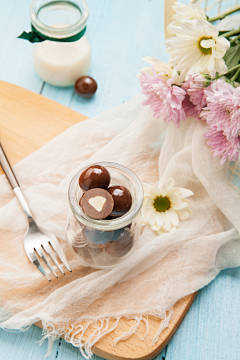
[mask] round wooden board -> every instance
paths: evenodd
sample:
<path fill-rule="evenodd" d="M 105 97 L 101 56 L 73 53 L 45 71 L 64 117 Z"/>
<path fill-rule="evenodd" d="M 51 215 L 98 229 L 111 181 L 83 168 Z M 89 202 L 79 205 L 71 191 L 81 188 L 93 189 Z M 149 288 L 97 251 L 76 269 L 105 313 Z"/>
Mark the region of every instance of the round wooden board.
<path fill-rule="evenodd" d="M 78 113 L 53 101 L 32 92 L 8 83 L 0 82 L 0 140 L 7 154 L 12 165 L 34 152 L 46 143 L 73 125 L 81 121 L 86 119 L 86 116 Z M 132 320 L 122 318 L 117 328 L 113 333 L 107 335 L 96 344 L 94 353 L 108 360 L 124 360 L 129 359 L 148 360 L 152 359 L 159 354 L 168 343 L 178 328 L 187 312 L 194 300 L 196 293 L 184 297 L 175 304 L 173 316 L 168 327 L 161 334 L 157 342 L 153 347 L 151 340 L 143 341 L 139 338 L 145 333 L 145 327 L 142 323 L 138 332 L 140 337 L 135 334 L 128 339 L 120 342 L 113 348 L 113 340 L 117 332 L 126 332 L 132 324 Z M 160 325 L 161 320 L 153 317 L 149 317 L 150 329 L 152 333 L 156 332 Z M 92 331 L 90 327 L 86 335 Z M 35 324 L 41 327 L 41 322 Z M 3 174 L 1 167 L 0 174 Z"/>

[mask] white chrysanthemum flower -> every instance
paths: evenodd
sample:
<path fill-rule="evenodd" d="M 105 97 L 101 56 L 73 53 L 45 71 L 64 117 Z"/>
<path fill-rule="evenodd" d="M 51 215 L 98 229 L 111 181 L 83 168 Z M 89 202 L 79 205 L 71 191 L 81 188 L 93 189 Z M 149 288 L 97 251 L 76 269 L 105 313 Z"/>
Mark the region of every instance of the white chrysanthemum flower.
<path fill-rule="evenodd" d="M 179 26 L 171 25 L 172 31 L 177 35 L 165 41 L 165 45 L 167 46 L 167 51 L 171 56 L 169 63 L 174 67 L 173 76 L 180 73 L 180 80 L 184 81 L 188 73 L 206 73 L 214 77 L 215 70 L 220 74 L 226 73 L 228 69 L 223 59 L 226 51 L 230 45 L 229 41 L 225 37 L 218 36 L 218 29 L 212 25 L 207 21 L 203 19 L 196 20 L 181 20 Z"/>
<path fill-rule="evenodd" d="M 186 220 L 193 214 L 189 208 L 189 201 L 185 198 L 193 195 L 193 191 L 183 188 L 174 188 L 174 179 L 170 178 L 166 184 L 161 184 L 157 187 L 147 184 L 143 184 L 144 192 L 144 200 L 142 210 L 142 225 L 150 225 L 151 229 L 158 232 L 158 234 L 161 234 L 175 230 L 178 225 L 179 227 L 179 220 Z"/>
<path fill-rule="evenodd" d="M 173 84 L 181 85 L 180 81 L 179 80 L 179 76 L 175 71 L 174 79 L 173 76 L 173 67 L 172 67 L 159 59 L 154 57 L 146 57 L 142 59 L 151 65 L 151 67 L 145 67 L 140 69 L 140 72 L 144 72 L 153 75 L 152 67 L 154 67 L 155 70 L 157 74 L 161 73 L 163 78 L 167 79 L 166 80 L 166 81 L 171 78 L 173 79 Z M 138 78 L 140 78 L 140 74 L 138 74 Z"/>
<path fill-rule="evenodd" d="M 169 24 L 168 28 L 168 32 L 174 34 L 174 33 L 171 28 L 171 25 L 174 25 L 179 26 L 179 24 L 182 19 L 191 20 L 202 19 L 206 19 L 206 15 L 204 11 L 199 5 L 193 4 L 186 5 L 181 3 L 176 2 L 172 7 L 173 9 L 176 13 L 172 17 L 174 20 Z"/>

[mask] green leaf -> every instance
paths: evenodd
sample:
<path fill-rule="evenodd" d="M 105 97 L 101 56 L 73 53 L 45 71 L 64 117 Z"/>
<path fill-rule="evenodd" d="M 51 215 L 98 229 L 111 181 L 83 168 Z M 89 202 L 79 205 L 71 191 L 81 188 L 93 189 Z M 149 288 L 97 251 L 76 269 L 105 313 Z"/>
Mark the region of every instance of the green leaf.
<path fill-rule="evenodd" d="M 239 64 L 240 58 L 240 44 L 239 44 L 235 46 L 231 46 L 226 52 L 224 58 L 226 64 L 228 68 L 229 69 L 230 69 L 235 66 Z"/>

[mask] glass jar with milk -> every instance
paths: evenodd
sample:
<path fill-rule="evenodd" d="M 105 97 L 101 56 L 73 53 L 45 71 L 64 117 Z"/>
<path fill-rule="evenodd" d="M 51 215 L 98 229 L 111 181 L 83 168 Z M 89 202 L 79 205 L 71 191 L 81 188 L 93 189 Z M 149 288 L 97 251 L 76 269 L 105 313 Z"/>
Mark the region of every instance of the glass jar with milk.
<path fill-rule="evenodd" d="M 78 78 L 84 75 L 87 75 L 90 69 L 91 61 L 91 46 L 85 35 L 86 28 L 86 24 L 88 17 L 88 6 L 85 0 L 71 0 L 67 1 L 63 0 L 34 0 L 31 4 L 30 11 L 32 30 L 30 34 L 24 33 L 27 35 L 31 34 L 31 40 L 26 37 L 29 41 L 33 42 L 32 49 L 32 53 L 33 61 L 36 73 L 46 82 L 55 86 L 72 86 Z"/>

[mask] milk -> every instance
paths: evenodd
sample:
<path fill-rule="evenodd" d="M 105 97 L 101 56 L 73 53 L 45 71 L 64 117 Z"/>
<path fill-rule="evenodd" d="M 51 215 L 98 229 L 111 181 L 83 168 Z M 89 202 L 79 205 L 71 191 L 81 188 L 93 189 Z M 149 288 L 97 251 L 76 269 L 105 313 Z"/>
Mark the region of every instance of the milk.
<path fill-rule="evenodd" d="M 32 47 L 32 53 L 35 70 L 39 77 L 49 84 L 56 86 L 72 86 L 78 78 L 84 75 L 87 75 L 90 69 L 91 61 L 91 47 L 89 42 L 84 35 L 80 40 L 73 42 L 56 42 L 47 40 L 40 43 L 35 43 Z"/>

